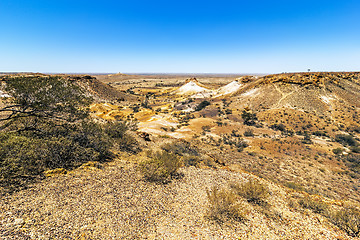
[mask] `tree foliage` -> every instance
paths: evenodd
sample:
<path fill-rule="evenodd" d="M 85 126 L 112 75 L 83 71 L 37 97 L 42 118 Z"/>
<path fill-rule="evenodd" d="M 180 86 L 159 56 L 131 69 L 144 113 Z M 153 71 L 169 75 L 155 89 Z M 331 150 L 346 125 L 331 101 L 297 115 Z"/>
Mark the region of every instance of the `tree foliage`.
<path fill-rule="evenodd" d="M 0 110 L 1 112 L 5 113 L 4 117 L 0 119 L 0 121 L 8 121 L 7 127 L 16 120 L 22 118 L 32 117 L 36 119 L 49 119 L 64 122 L 74 122 L 78 120 L 86 118 L 88 115 L 88 111 L 87 106 L 91 103 L 91 98 L 86 97 L 82 89 L 69 80 L 54 76 L 44 76 L 42 77 L 8 77 L 3 80 L 5 83 L 3 87 L 4 91 L 11 96 L 7 101 L 7 105 Z"/>

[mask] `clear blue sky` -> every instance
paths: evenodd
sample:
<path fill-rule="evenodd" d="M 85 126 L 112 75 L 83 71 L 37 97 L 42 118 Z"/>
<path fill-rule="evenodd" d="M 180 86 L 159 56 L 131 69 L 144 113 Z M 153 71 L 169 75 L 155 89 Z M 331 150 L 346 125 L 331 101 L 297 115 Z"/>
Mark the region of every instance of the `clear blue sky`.
<path fill-rule="evenodd" d="M 220 73 L 268 73 L 305 71 L 309 68 L 313 71 L 360 71 L 360 0 L 319 1 L 311 0 L 276 0 L 216 1 L 176 0 L 156 1 L 134 0 L 124 1 L 96 0 L 0 0 L 0 71 L 67 72 L 111 72 Z"/>

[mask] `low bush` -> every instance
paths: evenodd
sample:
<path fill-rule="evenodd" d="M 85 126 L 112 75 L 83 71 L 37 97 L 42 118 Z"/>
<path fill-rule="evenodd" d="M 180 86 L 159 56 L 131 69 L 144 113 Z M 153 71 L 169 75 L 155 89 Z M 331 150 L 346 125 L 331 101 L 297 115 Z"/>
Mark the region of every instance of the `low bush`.
<path fill-rule="evenodd" d="M 252 179 L 247 182 L 242 184 L 232 184 L 231 187 L 237 195 L 238 195 L 244 198 L 249 202 L 261 205 L 261 204 L 265 203 L 266 200 L 269 194 L 268 188 L 257 180 L 252 180 Z"/>
<path fill-rule="evenodd" d="M 243 111 L 241 115 L 242 119 L 244 120 L 244 124 L 247 125 L 251 126 L 256 124 L 257 119 L 258 121 L 256 114 L 251 112 L 252 111 L 248 111 L 244 110 Z"/>
<path fill-rule="evenodd" d="M 303 207 L 304 208 L 312 210 L 315 213 L 323 214 L 327 211 L 328 207 L 328 205 L 320 201 L 318 201 L 314 200 L 309 197 L 305 197 L 305 198 L 299 200 L 299 205 Z"/>
<path fill-rule="evenodd" d="M 345 134 L 337 134 L 335 137 L 335 141 L 340 143 L 344 145 L 345 146 L 355 146 L 359 145 L 357 141 L 355 140 L 353 136 Z"/>
<path fill-rule="evenodd" d="M 273 129 L 275 130 L 284 131 L 286 130 L 286 129 L 285 125 L 281 123 L 279 124 L 274 124 L 269 127 Z"/>
<path fill-rule="evenodd" d="M 312 144 L 311 136 L 309 135 L 307 131 L 304 131 L 304 137 L 302 141 L 302 143 L 307 144 Z"/>
<path fill-rule="evenodd" d="M 200 111 L 210 105 L 210 102 L 205 100 L 203 101 L 197 106 L 196 105 L 195 111 Z"/>
<path fill-rule="evenodd" d="M 332 212 L 329 216 L 330 221 L 346 232 L 348 234 L 353 237 L 360 237 L 360 213 L 359 209 L 356 208 L 351 206 L 349 208 L 349 206 L 335 212 Z"/>
<path fill-rule="evenodd" d="M 223 222 L 229 219 L 232 219 L 240 221 L 244 220 L 246 216 L 246 212 L 244 208 L 244 204 L 241 204 L 238 196 L 231 191 L 224 188 L 220 189 L 216 187 L 212 187 L 211 191 L 207 189 L 207 197 L 209 202 L 209 206 L 208 213 L 209 218 L 219 222 Z"/>
<path fill-rule="evenodd" d="M 207 125 L 203 126 L 202 125 L 202 130 L 205 132 L 210 132 L 211 130 L 211 126 Z"/>
<path fill-rule="evenodd" d="M 304 186 L 303 188 L 300 184 L 293 182 L 285 182 L 284 185 L 289 188 L 299 191 L 304 191 Z"/>
<path fill-rule="evenodd" d="M 326 132 L 324 131 L 314 131 L 312 134 L 316 136 L 320 136 L 318 137 L 324 136 L 324 137 L 328 136 Z"/>
<path fill-rule="evenodd" d="M 11 190 L 28 182 L 41 174 L 41 173 L 45 168 L 44 160 L 46 159 L 46 155 L 42 153 L 47 152 L 46 145 L 39 141 L 22 136 L 14 135 L 16 134 L 0 133 L 0 186 L 6 188 L 7 190 Z"/>
<path fill-rule="evenodd" d="M 332 152 L 337 155 L 343 152 L 345 150 L 341 148 L 334 148 L 336 149 L 332 149 Z"/>
<path fill-rule="evenodd" d="M 82 123 L 57 125 L 50 122 L 38 122 L 36 127 L 42 130 L 36 131 L 31 130 L 25 131 L 0 132 L 0 185 L 7 189 L 12 191 L 19 187 L 23 187 L 31 181 L 43 177 L 43 172 L 47 170 L 57 168 L 72 169 L 77 167 L 86 162 L 91 161 L 103 162 L 113 157 L 111 150 L 112 146 L 117 145 L 121 150 L 133 152 L 138 149 L 138 145 L 134 137 L 127 133 L 127 128 L 122 127 L 117 131 L 117 126 L 123 126 L 116 123 L 102 124 L 96 123 L 92 121 L 82 121 Z M 28 118 L 26 122 L 18 122 L 20 129 L 26 129 L 26 125 L 30 123 Z M 18 129 L 16 124 L 10 129 Z"/>
<path fill-rule="evenodd" d="M 192 145 L 188 142 L 183 140 L 179 140 L 171 143 L 167 143 L 162 145 L 161 147 L 164 151 L 178 155 L 182 160 L 185 166 L 196 166 L 202 161 L 202 157 L 199 151 L 196 147 Z"/>
<path fill-rule="evenodd" d="M 164 151 L 157 152 L 148 152 L 148 160 L 144 161 L 145 162 L 140 163 L 140 170 L 145 179 L 149 181 L 160 182 L 168 182 L 171 178 L 171 177 L 175 175 L 177 171 L 181 166 L 182 162 L 178 156 L 172 153 Z"/>
<path fill-rule="evenodd" d="M 249 137 L 253 137 L 254 135 L 253 131 L 250 129 L 246 129 L 244 133 L 244 136 Z"/>
<path fill-rule="evenodd" d="M 203 158 L 201 157 L 187 154 L 185 155 L 181 158 L 185 166 L 198 166 L 202 161 L 203 163 Z"/>
<path fill-rule="evenodd" d="M 128 130 L 136 130 L 137 127 L 135 123 L 131 122 L 119 121 L 110 121 L 112 122 L 107 122 L 104 126 L 104 130 L 106 134 L 107 135 L 111 138 L 112 138 L 115 144 L 120 150 L 135 153 L 140 151 L 140 149 L 138 143 L 135 138 L 128 133 Z"/>
<path fill-rule="evenodd" d="M 355 154 L 351 153 L 344 156 L 340 156 L 340 160 L 341 158 L 345 164 L 349 169 L 351 172 L 350 171 L 350 176 L 354 178 L 360 178 L 360 156 L 359 154 Z"/>
<path fill-rule="evenodd" d="M 360 147 L 358 146 L 353 146 L 349 148 L 351 149 L 350 150 L 355 153 L 360 153 Z"/>
<path fill-rule="evenodd" d="M 200 155 L 199 151 L 196 147 L 192 145 L 188 142 L 183 140 L 178 140 L 180 141 L 175 141 L 171 143 L 167 143 L 162 145 L 161 147 L 164 151 L 173 153 L 177 155 L 182 156 L 185 154 L 194 155 L 194 156 L 198 156 Z"/>

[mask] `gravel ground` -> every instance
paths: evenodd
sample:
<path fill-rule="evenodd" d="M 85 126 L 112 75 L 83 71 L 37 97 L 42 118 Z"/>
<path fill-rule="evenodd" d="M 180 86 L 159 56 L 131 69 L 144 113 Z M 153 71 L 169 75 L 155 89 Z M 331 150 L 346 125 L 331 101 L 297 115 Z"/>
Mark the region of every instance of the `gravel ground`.
<path fill-rule="evenodd" d="M 226 186 L 231 182 L 241 182 L 252 176 L 244 172 L 234 172 L 223 169 L 203 169 L 192 167 L 182 168 L 180 172 L 183 176 L 167 184 L 157 184 L 144 181 L 136 168 L 137 156 L 130 156 L 125 160 L 117 160 L 107 164 L 101 169 L 89 167 L 81 168 L 64 175 L 54 176 L 34 185 L 30 188 L 0 199 L 0 239 L 352 239 L 327 222 L 324 218 L 309 211 L 298 212 L 288 207 L 287 198 L 288 193 L 278 186 L 271 183 L 267 183 L 271 192 L 269 200 L 270 211 L 281 216 L 279 221 L 264 215 L 260 209 L 247 203 L 243 206 L 248 210 L 247 219 L 243 222 L 230 221 L 223 224 L 219 224 L 210 220 L 206 216 L 208 203 L 205 190 L 213 186 Z"/>

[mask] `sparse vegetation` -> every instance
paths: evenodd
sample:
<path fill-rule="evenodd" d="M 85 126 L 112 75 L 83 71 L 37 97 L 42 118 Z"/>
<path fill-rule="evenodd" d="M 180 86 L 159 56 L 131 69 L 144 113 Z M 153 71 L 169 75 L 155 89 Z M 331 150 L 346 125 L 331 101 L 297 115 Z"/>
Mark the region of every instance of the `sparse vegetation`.
<path fill-rule="evenodd" d="M 245 110 L 244 109 L 241 115 L 241 116 L 243 120 L 245 125 L 247 125 L 251 126 L 255 125 L 257 120 L 258 120 L 256 114 L 251 111 Z"/>
<path fill-rule="evenodd" d="M 328 207 L 327 204 L 324 203 L 320 201 L 314 200 L 309 197 L 306 197 L 299 200 L 299 205 L 303 207 L 311 210 L 315 213 L 323 214 L 327 211 Z"/>
<path fill-rule="evenodd" d="M 224 188 L 220 188 L 213 186 L 211 190 L 207 190 L 207 196 L 209 203 L 209 212 L 208 214 L 209 218 L 215 220 L 219 222 L 223 222 L 227 220 L 232 219 L 240 221 L 244 220 L 246 217 L 246 209 L 244 203 L 241 203 L 239 197 L 230 190 Z"/>
<path fill-rule="evenodd" d="M 189 142 L 185 141 L 175 141 L 171 143 L 163 144 L 161 147 L 164 151 L 175 154 L 181 158 L 185 166 L 196 166 L 202 161 L 202 157 L 199 151 L 196 147 L 191 145 Z"/>
<path fill-rule="evenodd" d="M 360 213 L 359 209 L 358 209 L 353 206 L 347 206 L 342 209 L 331 213 L 330 213 L 329 217 L 330 221 L 346 232 L 351 236 L 355 237 L 359 237 L 360 235 Z"/>
<path fill-rule="evenodd" d="M 345 150 L 341 148 L 334 148 L 336 149 L 332 149 L 332 152 L 337 155 L 343 152 Z"/>
<path fill-rule="evenodd" d="M 208 77 L 199 79 L 210 86 L 203 94 L 177 94 L 175 87 L 180 87 L 183 76 L 157 76 L 148 81 L 146 75 L 120 77 L 114 80 L 112 76 L 96 76 L 106 81 L 106 86 L 120 90 L 112 99 L 90 87 L 97 80 L 93 77 L 85 83 L 83 78 L 58 77 L 62 81 L 71 83 L 67 87 L 81 86 L 80 96 L 84 101 L 70 111 L 79 111 L 77 117 L 67 120 L 68 113 L 55 112 L 54 117 L 43 117 L 52 110 L 46 106 L 34 115 L 23 112 L 8 118 L 17 109 L 13 106 L 1 112 L 3 129 L 0 133 L 0 191 L 7 187 L 26 187 L 29 183 L 47 177 L 46 182 L 32 185 L 30 189 L 7 195 L 0 203 L 0 214 L 6 234 L 12 237 L 13 232 L 25 230 L 20 234 L 34 233 L 33 238 L 51 237 L 69 233 L 68 238 L 120 238 L 143 239 L 154 234 L 153 222 L 156 221 L 156 238 L 166 238 L 161 229 L 168 229 L 178 239 L 243 237 L 250 227 L 255 230 L 250 237 L 297 239 L 347 238 L 346 233 L 351 236 L 359 236 L 357 221 L 359 214 L 357 207 L 345 208 L 343 198 L 355 203 L 360 197 L 359 123 L 358 94 L 360 87 L 360 74 L 335 73 L 282 74 L 255 78 L 250 82 L 239 80 L 242 85 L 238 92 L 220 97 L 214 95 L 216 88 L 223 85 L 224 78 Z M 72 219 L 77 219 L 79 213 L 86 217 L 83 222 L 89 227 L 80 228 Z M 0 98 L 1 107 L 16 103 L 13 98 Z M 110 221 L 94 223 L 92 215 L 99 214 Z M 13 225 L 17 218 L 25 219 L 22 225 Z M 59 105 L 51 104 L 51 109 L 67 105 L 60 100 Z M 214 221 L 221 223 L 226 222 L 226 227 L 213 226 Z M 67 203 L 57 212 L 58 202 Z M 207 211 L 207 219 L 196 215 Z M 130 131 L 136 129 L 139 120 L 139 130 L 136 134 Z M 338 226 L 342 231 L 332 227 L 330 222 Z M 117 159 L 105 164 L 101 163 L 113 158 Z M 45 224 L 38 216 L 46 216 Z M 89 106 L 92 99 L 86 96 L 93 96 L 94 102 Z M 225 186 L 212 188 L 205 192 L 210 186 Z M 246 224 L 235 222 L 246 220 Z M 79 211 L 73 211 L 75 205 Z"/>
<path fill-rule="evenodd" d="M 345 146 L 357 146 L 358 144 L 358 143 L 354 138 L 353 136 L 345 134 L 339 134 L 335 136 L 335 141 L 340 143 L 344 145 Z"/>
<path fill-rule="evenodd" d="M 244 148 L 248 147 L 247 141 L 246 143 L 241 137 L 233 137 L 232 135 L 228 135 L 226 134 L 222 136 L 222 140 L 223 144 L 229 145 L 232 146 L 230 147 L 235 146 L 239 152 L 243 151 L 244 149 Z"/>
<path fill-rule="evenodd" d="M 289 188 L 299 191 L 304 191 L 304 189 L 300 184 L 293 182 L 286 182 L 284 185 Z"/>

